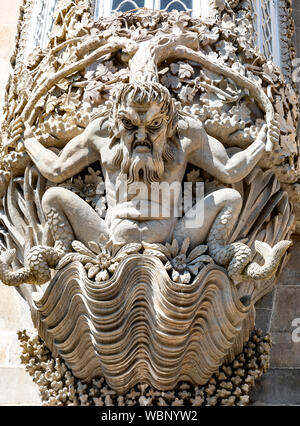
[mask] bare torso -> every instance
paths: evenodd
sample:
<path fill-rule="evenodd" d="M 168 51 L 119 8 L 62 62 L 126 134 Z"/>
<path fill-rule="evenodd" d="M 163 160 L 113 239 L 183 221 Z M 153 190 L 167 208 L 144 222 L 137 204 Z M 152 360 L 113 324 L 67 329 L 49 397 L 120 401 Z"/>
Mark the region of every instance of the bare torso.
<path fill-rule="evenodd" d="M 45 178 L 55 183 L 63 182 L 78 173 L 86 167 L 96 161 L 100 162 L 106 185 L 108 201 L 108 210 L 105 221 L 105 227 L 113 233 L 114 241 L 141 241 L 145 240 L 149 242 L 168 241 L 171 237 L 174 226 L 178 226 L 181 221 L 173 213 L 167 215 L 161 214 L 149 215 L 149 208 L 156 207 L 149 186 L 149 179 L 146 185 L 147 191 L 136 191 L 128 195 L 127 200 L 121 200 L 117 195 L 118 190 L 121 171 L 120 165 L 113 161 L 121 141 L 113 136 L 106 116 L 91 122 L 84 132 L 71 140 L 65 147 L 58 156 L 38 142 L 29 130 L 25 138 L 25 146 L 34 163 Z M 136 117 L 140 113 L 140 118 L 135 118 L 134 131 L 123 129 L 121 137 L 123 143 L 126 139 L 129 144 L 139 138 L 141 144 L 134 153 L 136 160 L 140 156 L 149 161 L 154 157 L 156 147 L 168 144 L 171 151 L 170 159 L 163 162 L 164 167 L 159 176 L 158 183 L 171 186 L 177 183 L 180 188 L 188 162 L 204 170 L 224 183 L 233 183 L 239 181 L 249 174 L 263 154 L 265 146 L 266 132 L 266 126 L 262 129 L 256 140 L 248 148 L 229 157 L 223 145 L 217 140 L 206 133 L 199 119 L 184 114 L 180 114 L 176 130 L 167 136 L 167 130 L 151 130 L 156 127 L 146 124 L 149 117 L 148 109 L 142 113 L 137 109 Z M 226 197 L 219 199 L 215 196 L 208 200 L 204 208 L 207 213 L 205 219 L 212 223 L 216 215 L 227 199 L 232 203 L 237 194 L 226 193 Z M 179 193 L 171 194 L 170 207 L 174 206 L 179 199 Z M 145 184 L 144 179 L 138 177 L 132 180 L 134 184 Z M 154 104 L 151 110 L 155 123 L 158 109 Z M 151 140 L 153 152 L 147 151 L 147 140 Z M 202 242 L 205 235 L 205 229 L 210 227 L 208 222 L 204 227 Z M 62 206 L 67 216 L 68 205 Z M 192 232 L 191 239 L 196 234 Z M 198 228 L 197 235 L 201 233 Z"/>
<path fill-rule="evenodd" d="M 155 184 L 151 185 L 142 180 L 129 190 L 126 181 L 120 182 L 120 167 L 114 165 L 112 160 L 116 155 L 118 148 L 118 142 L 111 147 L 111 139 L 108 135 L 107 123 L 100 121 L 95 137 L 92 138 L 94 147 L 100 154 L 102 171 L 106 185 L 106 193 L 108 208 L 105 220 L 109 229 L 114 229 L 114 239 L 122 241 L 131 240 L 133 235 L 135 241 L 150 240 L 157 241 L 158 235 L 164 240 L 169 240 L 173 232 L 175 224 L 180 216 L 181 202 L 181 188 L 188 161 L 188 155 L 192 150 L 192 142 L 186 134 L 186 125 L 173 135 L 173 141 L 169 141 L 173 154 L 174 160 L 165 162 L 164 174 L 158 185 L 160 193 L 158 198 Z M 128 191 L 124 200 L 124 192 Z"/>

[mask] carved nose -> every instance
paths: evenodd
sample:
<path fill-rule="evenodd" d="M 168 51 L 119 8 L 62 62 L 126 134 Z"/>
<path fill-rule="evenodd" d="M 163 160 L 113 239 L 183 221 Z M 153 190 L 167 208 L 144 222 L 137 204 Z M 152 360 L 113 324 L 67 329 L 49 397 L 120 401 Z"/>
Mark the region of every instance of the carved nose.
<path fill-rule="evenodd" d="M 146 133 L 145 128 L 138 128 L 137 132 L 136 133 L 136 140 L 139 141 L 144 141 L 146 137 Z"/>

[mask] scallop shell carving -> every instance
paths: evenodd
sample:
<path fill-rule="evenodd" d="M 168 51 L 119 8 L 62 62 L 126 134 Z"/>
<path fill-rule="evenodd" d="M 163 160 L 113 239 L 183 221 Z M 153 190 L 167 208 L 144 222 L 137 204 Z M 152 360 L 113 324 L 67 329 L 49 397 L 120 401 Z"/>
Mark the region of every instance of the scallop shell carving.
<path fill-rule="evenodd" d="M 154 257 L 135 254 L 128 257 L 122 261 L 113 277 L 106 282 L 96 283 L 88 279 L 84 267 L 78 262 L 70 263 L 56 275 L 47 288 L 44 294 L 34 293 L 33 301 L 34 317 L 40 335 L 54 355 L 60 354 L 75 376 L 83 381 L 88 382 L 97 377 L 104 375 L 109 386 L 122 394 L 138 383 L 145 382 L 160 390 L 172 389 L 180 380 L 188 380 L 196 384 L 205 384 L 211 376 L 226 359 L 231 359 L 240 352 L 254 325 L 255 311 L 253 305 L 245 306 L 241 303 L 237 291 L 223 269 L 214 265 L 208 265 L 201 271 L 192 284 L 180 284 L 172 282 L 160 261 Z"/>

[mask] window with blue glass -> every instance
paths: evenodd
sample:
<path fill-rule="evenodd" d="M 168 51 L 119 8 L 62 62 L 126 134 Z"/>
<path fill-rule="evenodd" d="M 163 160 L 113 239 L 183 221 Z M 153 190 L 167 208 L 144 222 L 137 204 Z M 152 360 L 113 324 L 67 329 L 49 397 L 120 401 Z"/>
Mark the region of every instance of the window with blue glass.
<path fill-rule="evenodd" d="M 191 11 L 193 6 L 193 1 L 191 0 L 161 0 L 160 3 L 160 9 L 168 11 L 174 10 L 175 9 L 179 11 Z"/>
<path fill-rule="evenodd" d="M 144 0 L 138 0 L 134 1 L 130 0 L 114 0 L 112 4 L 112 10 L 115 11 L 125 12 L 128 11 L 138 8 L 144 7 Z"/>
<path fill-rule="evenodd" d="M 158 9 L 161 10 L 170 11 L 175 10 L 188 12 L 194 16 L 200 16 L 201 5 L 200 5 L 203 0 L 95 0 L 95 19 L 96 19 L 102 16 L 107 16 L 113 13 L 118 12 L 125 12 L 140 8 Z"/>

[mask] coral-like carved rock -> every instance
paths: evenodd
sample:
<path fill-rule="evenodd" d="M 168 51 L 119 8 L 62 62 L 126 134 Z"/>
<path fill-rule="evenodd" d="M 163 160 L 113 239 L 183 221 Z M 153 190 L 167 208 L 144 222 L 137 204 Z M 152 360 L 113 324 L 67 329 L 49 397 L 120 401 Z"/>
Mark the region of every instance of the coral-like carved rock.
<path fill-rule="evenodd" d="M 199 406 L 233 405 L 238 406 L 248 405 L 251 401 L 250 392 L 255 385 L 256 380 L 268 370 L 271 345 L 270 335 L 263 336 L 261 329 L 255 329 L 251 334 L 250 338 L 244 345 L 242 352 L 231 361 L 226 361 L 212 377 L 206 385 L 199 387 L 187 382 L 180 383 L 175 389 L 167 391 L 159 391 L 146 383 L 140 383 L 123 395 L 119 395 L 107 385 L 104 377 L 97 378 L 86 384 L 75 378 L 59 356 L 54 358 L 38 335 L 28 335 L 25 330 L 18 333 L 22 349 L 21 360 L 30 375 L 39 388 L 43 405 L 60 405 L 131 406 L 135 405 L 148 406 L 180 406 L 184 405 Z"/>

